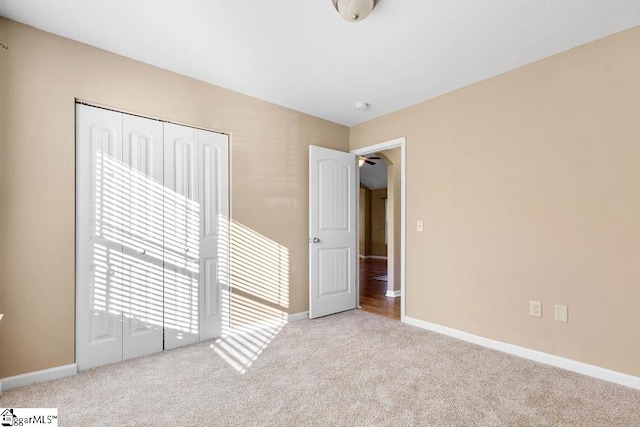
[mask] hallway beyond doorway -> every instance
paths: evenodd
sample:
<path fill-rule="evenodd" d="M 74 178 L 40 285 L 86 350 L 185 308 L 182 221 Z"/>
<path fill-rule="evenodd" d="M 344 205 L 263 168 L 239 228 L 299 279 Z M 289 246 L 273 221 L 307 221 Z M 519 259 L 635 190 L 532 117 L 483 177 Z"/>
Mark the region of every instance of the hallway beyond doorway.
<path fill-rule="evenodd" d="M 390 318 L 396 320 L 400 320 L 401 310 L 401 297 L 385 297 L 388 282 L 374 279 L 377 277 L 383 276 L 387 274 L 387 259 L 360 258 L 360 308 L 364 311 Z"/>

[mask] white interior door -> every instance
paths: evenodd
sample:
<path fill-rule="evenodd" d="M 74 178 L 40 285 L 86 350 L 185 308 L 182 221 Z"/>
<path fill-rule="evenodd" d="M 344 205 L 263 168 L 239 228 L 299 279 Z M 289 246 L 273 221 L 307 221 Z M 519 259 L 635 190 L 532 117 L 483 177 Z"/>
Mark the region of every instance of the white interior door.
<path fill-rule="evenodd" d="M 123 244 L 123 272 L 125 279 L 123 306 L 123 360 L 154 353 L 163 350 L 163 226 L 163 123 L 155 120 L 123 114 L 123 157 L 122 174 Z"/>
<path fill-rule="evenodd" d="M 122 303 L 124 295 L 125 278 L 122 267 L 122 194 L 121 190 L 122 168 L 122 114 L 82 105 L 76 105 L 77 118 L 76 141 L 77 145 L 76 234 L 76 310 L 77 316 L 76 347 L 78 368 L 82 370 L 122 360 Z"/>
<path fill-rule="evenodd" d="M 309 180 L 310 184 L 310 235 L 309 239 L 310 249 L 310 304 L 309 317 L 314 318 L 356 308 L 357 296 L 357 216 L 356 202 L 358 175 L 356 155 L 314 146 L 310 146 Z"/>

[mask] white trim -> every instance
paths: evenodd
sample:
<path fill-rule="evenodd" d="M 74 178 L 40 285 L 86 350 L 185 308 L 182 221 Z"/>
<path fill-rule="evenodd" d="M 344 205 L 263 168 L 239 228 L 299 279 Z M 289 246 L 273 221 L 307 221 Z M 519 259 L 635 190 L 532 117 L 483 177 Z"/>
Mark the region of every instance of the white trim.
<path fill-rule="evenodd" d="M 388 297 L 399 297 L 402 295 L 402 291 L 400 290 L 394 290 L 388 289 L 386 292 L 385 296 Z"/>
<path fill-rule="evenodd" d="M 307 311 L 303 311 L 305 312 L 302 312 L 291 314 L 288 315 L 288 321 L 291 322 L 307 319 L 309 316 L 309 312 Z"/>
<path fill-rule="evenodd" d="M 52 368 L 34 372 L 19 375 L 5 378 L 0 381 L 0 395 L 2 391 L 32 385 L 38 383 L 49 381 L 71 376 L 77 373 L 77 364 L 71 364 Z"/>
<path fill-rule="evenodd" d="M 401 295 L 405 296 L 401 301 L 401 321 L 405 322 L 406 314 L 406 224 L 406 172 L 407 168 L 406 155 L 406 137 L 400 137 L 388 141 L 352 150 L 350 152 L 355 155 L 364 155 L 396 148 L 401 148 L 401 162 L 402 166 L 401 175 L 401 260 L 400 266 L 401 288 Z"/>
<path fill-rule="evenodd" d="M 357 156 L 370 154 L 375 152 L 388 150 L 399 147 L 403 147 L 406 141 L 405 137 L 400 137 L 395 139 L 380 143 L 356 149 L 352 150 L 351 149 L 351 153 Z"/>
<path fill-rule="evenodd" d="M 388 258 L 387 256 L 383 256 L 369 255 L 360 255 L 360 258 L 367 259 L 382 259 L 387 260 Z"/>
<path fill-rule="evenodd" d="M 357 188 L 355 192 L 354 191 L 356 206 L 356 230 L 357 234 L 356 243 L 356 252 L 360 258 L 365 258 L 365 255 L 361 255 L 360 238 L 360 206 L 359 202 L 360 198 L 360 167 L 356 167 L 356 178 L 354 184 Z M 360 307 L 360 277 L 359 271 L 360 267 L 360 263 L 359 259 L 356 259 L 354 268 L 356 269 L 355 279 L 356 285 L 355 294 L 356 292 L 356 308 Z M 354 161 L 357 161 L 357 157 L 354 155 Z"/>
<path fill-rule="evenodd" d="M 405 317 L 404 322 L 408 324 L 475 344 L 537 362 L 571 371 L 628 387 L 640 390 L 640 377 L 635 376 L 592 365 L 550 354 L 482 337 L 455 329 L 435 324 L 409 317 Z"/>

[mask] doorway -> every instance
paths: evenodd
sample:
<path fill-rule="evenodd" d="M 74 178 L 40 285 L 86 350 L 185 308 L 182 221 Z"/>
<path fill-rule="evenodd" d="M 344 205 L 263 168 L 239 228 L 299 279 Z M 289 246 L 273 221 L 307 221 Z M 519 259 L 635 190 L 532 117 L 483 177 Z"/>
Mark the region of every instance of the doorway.
<path fill-rule="evenodd" d="M 392 160 L 383 153 L 376 153 L 372 155 L 358 156 L 360 177 L 359 188 L 359 252 L 360 284 L 359 288 L 360 306 L 362 310 L 396 320 L 400 320 L 400 301 L 399 280 L 395 284 L 393 268 L 389 269 L 388 258 L 388 252 L 394 250 L 394 244 L 388 240 L 394 236 L 389 229 L 389 225 L 393 226 L 394 204 L 395 195 L 394 190 L 394 165 Z M 394 148 L 392 158 L 399 158 L 399 148 Z"/>
<path fill-rule="evenodd" d="M 386 259 L 379 255 L 365 253 L 377 251 L 369 247 L 365 247 L 359 262 L 359 305 L 361 309 L 392 318 L 404 321 L 406 310 L 405 263 L 405 238 L 406 234 L 405 217 L 406 172 L 404 167 L 406 163 L 405 138 L 404 137 L 350 151 L 354 155 L 369 157 L 382 157 L 377 162 L 384 161 L 387 167 L 387 187 L 385 196 L 382 192 L 370 192 L 371 206 L 380 202 L 372 197 L 384 198 L 386 218 L 386 242 L 387 254 Z M 362 221 L 366 221 L 367 211 L 364 219 L 361 211 L 358 219 L 359 229 L 363 226 Z M 364 224 L 380 228 L 379 219 L 373 224 Z M 365 235 L 365 241 L 360 240 L 360 245 L 367 244 Z M 359 204 L 363 203 L 362 196 L 360 196 Z M 365 202 L 368 194 L 365 188 Z M 385 275 L 387 280 L 383 280 Z"/>

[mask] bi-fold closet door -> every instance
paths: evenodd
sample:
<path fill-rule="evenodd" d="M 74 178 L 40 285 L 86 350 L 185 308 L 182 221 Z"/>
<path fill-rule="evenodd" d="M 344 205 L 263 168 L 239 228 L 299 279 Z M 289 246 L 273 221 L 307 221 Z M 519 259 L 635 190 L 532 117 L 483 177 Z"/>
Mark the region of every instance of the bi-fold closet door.
<path fill-rule="evenodd" d="M 77 177 L 76 192 L 76 359 L 80 370 L 209 339 L 220 335 L 222 316 L 221 288 L 226 287 L 228 196 L 228 141 L 225 135 L 79 104 L 76 108 Z"/>

